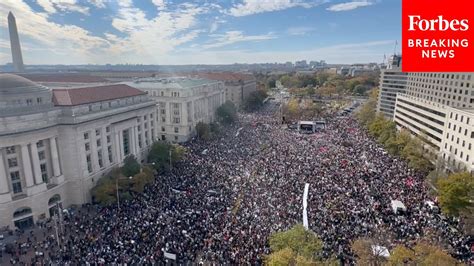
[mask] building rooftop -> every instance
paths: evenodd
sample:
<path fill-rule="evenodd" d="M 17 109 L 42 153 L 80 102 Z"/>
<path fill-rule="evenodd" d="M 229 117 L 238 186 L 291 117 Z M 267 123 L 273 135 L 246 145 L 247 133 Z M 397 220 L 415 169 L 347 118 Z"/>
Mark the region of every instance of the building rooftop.
<path fill-rule="evenodd" d="M 0 100 L 6 100 L 6 95 L 13 95 L 39 93 L 44 92 L 50 90 L 45 87 L 23 77 L 18 75 L 3 73 L 5 74 L 0 74 L 0 96 L 2 96 Z"/>
<path fill-rule="evenodd" d="M 107 82 L 106 78 L 91 75 L 87 74 L 75 73 L 44 73 L 38 74 L 21 74 L 21 76 L 35 82 L 49 82 L 54 83 L 52 82 L 63 83 L 94 83 Z"/>
<path fill-rule="evenodd" d="M 124 84 L 116 84 L 112 85 L 101 86 L 91 87 L 87 87 L 71 89 L 53 89 L 53 101 L 56 106 L 72 106 L 92 103 L 111 100 L 130 97 L 142 95 L 146 95 L 146 93 L 138 89 L 129 86 Z"/>
<path fill-rule="evenodd" d="M 171 78 L 147 78 L 136 80 L 132 82 L 125 82 L 124 84 L 140 89 L 188 89 L 209 84 L 213 84 L 218 82 L 214 80 L 193 78 L 179 77 L 175 77 Z"/>
<path fill-rule="evenodd" d="M 196 75 L 202 78 L 211 79 L 211 80 L 230 81 L 235 81 L 244 80 L 242 81 L 249 80 L 255 80 L 255 79 L 254 75 L 250 74 L 241 73 L 229 72 L 210 72 L 208 73 L 197 73 Z"/>

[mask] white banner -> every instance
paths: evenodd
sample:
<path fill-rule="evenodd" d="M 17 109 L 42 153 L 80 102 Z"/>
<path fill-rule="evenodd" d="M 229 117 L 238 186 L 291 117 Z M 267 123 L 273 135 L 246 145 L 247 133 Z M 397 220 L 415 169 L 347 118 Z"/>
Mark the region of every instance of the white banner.
<path fill-rule="evenodd" d="M 309 227 L 307 213 L 307 203 L 309 187 L 309 183 L 306 183 L 304 188 L 303 201 L 303 225 L 308 231 Z"/>

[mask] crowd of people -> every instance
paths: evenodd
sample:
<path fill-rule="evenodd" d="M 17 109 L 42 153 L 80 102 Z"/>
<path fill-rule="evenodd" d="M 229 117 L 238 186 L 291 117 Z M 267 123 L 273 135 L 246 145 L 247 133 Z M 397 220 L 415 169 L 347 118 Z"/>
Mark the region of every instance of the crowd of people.
<path fill-rule="evenodd" d="M 186 144 L 188 152 L 184 160 L 175 164 L 170 172 L 158 176 L 155 183 L 140 194 L 133 194 L 132 199 L 122 202 L 120 210 L 114 205 L 102 207 L 93 205 L 85 207 L 65 220 L 65 232 L 58 246 L 54 238 L 48 236 L 34 245 L 36 251 L 44 255 L 38 258 L 45 262 L 68 263 L 76 265 L 122 263 L 132 264 L 149 263 L 162 263 L 175 260 L 179 263 L 250 264 L 259 266 L 270 251 L 268 240 L 273 232 L 287 230 L 297 223 L 302 223 L 302 205 L 304 184 L 309 183 L 308 217 L 310 229 L 320 236 L 324 243 L 323 257 L 336 257 L 349 264 L 355 262 L 350 243 L 359 237 L 372 237 L 384 231 L 383 245 L 390 249 L 397 244 L 413 245 L 417 240 L 428 237 L 445 248 L 459 260 L 472 261 L 473 257 L 470 249 L 473 239 L 463 235 L 455 221 L 445 218 L 424 203 L 429 200 L 433 201 L 424 182 L 424 177 L 408 168 L 405 162 L 388 154 L 350 117 L 328 117 L 326 129 L 315 134 L 303 134 L 283 128 L 274 114 L 276 104 L 269 103 L 257 113 L 240 115 L 238 122 L 222 129 L 218 138 L 210 141 L 194 140 Z M 400 200 L 408 208 L 403 214 L 395 213 L 391 207 L 391 200 Z"/>

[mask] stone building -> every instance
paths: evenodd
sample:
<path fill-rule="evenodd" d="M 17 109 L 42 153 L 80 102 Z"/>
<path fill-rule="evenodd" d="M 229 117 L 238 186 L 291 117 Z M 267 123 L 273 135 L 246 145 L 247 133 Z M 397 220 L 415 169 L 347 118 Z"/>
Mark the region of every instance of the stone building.
<path fill-rule="evenodd" d="M 0 74 L 0 226 L 6 226 L 24 228 L 30 226 L 39 219 L 50 217 L 58 203 L 65 207 L 90 201 L 90 189 L 112 168 L 120 165 L 126 156 L 133 154 L 141 161 L 146 155 L 147 149 L 157 136 L 156 105 L 143 91 L 121 84 L 71 89 L 60 89 L 52 90 L 22 77 L 10 74 Z"/>
<path fill-rule="evenodd" d="M 130 86 L 141 90 L 147 92 L 149 97 L 155 100 L 157 104 L 157 111 L 156 115 L 160 124 L 157 133 L 158 138 L 163 141 L 180 142 L 185 142 L 195 135 L 195 125 L 200 122 L 208 123 L 216 121 L 216 109 L 225 102 L 225 94 L 223 82 L 213 80 L 178 77 L 173 78 L 152 78 L 140 79 L 133 82 L 125 83 Z"/>

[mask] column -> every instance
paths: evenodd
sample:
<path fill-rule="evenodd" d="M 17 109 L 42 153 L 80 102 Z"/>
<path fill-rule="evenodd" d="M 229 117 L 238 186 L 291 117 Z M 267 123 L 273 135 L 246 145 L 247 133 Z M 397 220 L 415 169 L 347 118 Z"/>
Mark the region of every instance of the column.
<path fill-rule="evenodd" d="M 149 130 L 145 128 L 145 123 L 147 122 L 143 121 L 141 125 L 142 130 L 140 134 L 141 134 L 142 142 L 142 148 L 145 148 L 147 146 L 146 143 L 145 131 Z M 142 150 L 138 147 L 136 147 L 140 149 L 137 149 L 137 155 L 139 151 L 140 151 Z"/>
<path fill-rule="evenodd" d="M 31 154 L 33 169 L 35 179 L 35 183 L 38 184 L 44 183 L 41 175 L 41 171 L 38 153 L 36 142 L 34 142 L 30 144 L 31 148 Z"/>
<path fill-rule="evenodd" d="M 114 161 L 115 163 L 119 163 L 120 161 L 120 145 L 119 134 L 118 132 L 114 132 L 114 143 L 113 147 L 114 157 Z"/>
<path fill-rule="evenodd" d="M 61 174 L 59 159 L 58 151 L 57 148 L 56 137 L 52 137 L 49 141 L 50 141 L 50 145 L 51 157 L 53 169 L 53 173 L 55 177 L 60 176 Z"/>
<path fill-rule="evenodd" d="M 102 129 L 101 141 L 102 143 L 102 157 L 103 163 L 105 167 L 109 166 L 110 162 L 109 161 L 108 151 L 107 134 L 106 127 L 105 127 L 103 128 Z"/>
<path fill-rule="evenodd" d="M 118 142 L 118 147 L 117 147 L 119 150 L 119 161 L 117 162 L 121 162 L 123 159 L 124 154 L 123 139 L 123 131 L 120 130 L 118 134 L 119 144 Z"/>
<path fill-rule="evenodd" d="M 8 182 L 7 175 L 4 163 L 3 156 L 1 150 L 0 151 L 0 194 L 4 194 L 9 192 L 10 191 Z"/>
<path fill-rule="evenodd" d="M 91 150 L 91 160 L 92 164 L 93 172 L 98 171 L 100 168 L 98 162 L 98 156 L 97 152 L 98 150 L 97 143 L 97 139 L 96 135 L 95 130 L 92 130 L 91 133 L 91 140 L 90 144 Z M 101 144 L 102 146 L 102 143 Z"/>
<path fill-rule="evenodd" d="M 26 183 L 26 187 L 30 187 L 34 185 L 33 175 L 31 165 L 28 148 L 27 144 L 22 144 L 21 147 L 21 153 L 22 161 L 24 176 Z"/>
<path fill-rule="evenodd" d="M 135 155 L 137 155 L 138 147 L 138 143 L 137 136 L 136 131 L 137 133 L 137 127 L 135 126 L 133 126 L 128 130 L 129 134 L 129 148 L 131 153 Z"/>

